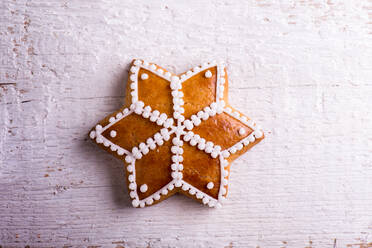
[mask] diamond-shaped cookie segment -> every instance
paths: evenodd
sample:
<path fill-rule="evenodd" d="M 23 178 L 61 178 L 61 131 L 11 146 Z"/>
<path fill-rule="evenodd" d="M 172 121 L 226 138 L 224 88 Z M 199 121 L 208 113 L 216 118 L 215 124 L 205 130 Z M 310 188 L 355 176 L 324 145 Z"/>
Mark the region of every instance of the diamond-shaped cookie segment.
<path fill-rule="evenodd" d="M 216 100 L 216 94 L 217 72 L 217 65 L 207 69 L 200 72 L 188 79 L 182 83 L 182 87 L 184 106 L 185 111 L 184 116 L 187 119 L 191 117 L 191 115 L 195 114 Z"/>
<path fill-rule="evenodd" d="M 129 151 L 131 151 L 133 147 L 138 146 L 141 142 L 145 142 L 147 138 L 153 136 L 156 132 L 160 131 L 161 127 L 147 119 L 141 116 L 134 113 L 131 113 L 122 119 L 111 126 L 102 133 L 103 137 L 109 140 L 116 145 Z"/>
<path fill-rule="evenodd" d="M 189 144 L 185 142 L 183 146 L 184 153 L 183 168 L 183 180 L 189 183 L 199 190 L 214 198 L 214 199 L 218 199 L 218 195 L 219 191 L 221 174 L 220 170 L 220 163 L 219 158 L 213 158 L 208 154 Z"/>
<path fill-rule="evenodd" d="M 196 134 L 208 141 L 212 141 L 216 145 L 221 146 L 222 150 L 226 149 L 232 146 L 239 141 L 251 134 L 253 130 L 238 120 L 225 113 L 221 113 L 210 117 L 206 120 L 202 121 L 200 125 L 191 130 Z"/>
<path fill-rule="evenodd" d="M 172 155 L 170 151 L 172 144 L 171 145 L 171 139 L 155 149 L 150 151 L 140 159 L 135 161 L 135 170 L 136 174 L 135 178 L 137 186 L 137 190 L 140 201 L 141 200 L 153 194 L 166 185 L 172 181 L 171 172 L 172 172 L 171 167 L 172 160 L 171 159 Z M 172 134 L 171 138 L 174 136 Z"/>
<path fill-rule="evenodd" d="M 168 117 L 173 115 L 173 109 L 171 103 L 173 99 L 171 94 L 170 83 L 169 81 L 155 74 L 149 70 L 142 68 L 140 68 L 138 72 L 138 100 L 144 102 L 145 106 L 150 106 L 152 110 L 157 110 L 161 113 L 165 113 Z"/>

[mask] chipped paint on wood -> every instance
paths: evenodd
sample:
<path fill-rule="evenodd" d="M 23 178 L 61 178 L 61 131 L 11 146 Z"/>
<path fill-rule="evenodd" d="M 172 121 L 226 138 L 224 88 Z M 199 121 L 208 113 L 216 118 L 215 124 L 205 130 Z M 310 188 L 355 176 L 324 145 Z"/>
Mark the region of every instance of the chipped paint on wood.
<path fill-rule="evenodd" d="M 372 132 L 372 62 L 372 2 L 368 0 L 353 1 L 315 0 L 287 1 L 261 0 L 237 1 L 169 1 L 77 0 L 73 1 L 1 0 L 0 8 L 0 247 L 7 247 L 182 247 L 287 247 L 338 247 L 362 248 L 371 247 L 372 227 L 372 152 L 371 148 Z M 221 210 L 208 209 L 182 196 L 177 196 L 148 209 L 132 209 L 125 188 L 124 171 L 120 162 L 99 149 L 88 140 L 87 132 L 96 122 L 122 105 L 128 66 L 132 58 L 142 58 L 159 63 L 178 73 L 206 60 L 222 59 L 227 62 L 230 79 L 230 101 L 233 106 L 244 106 L 243 112 L 262 124 L 268 134 L 265 141 L 237 161 L 232 168 L 229 199 Z"/>

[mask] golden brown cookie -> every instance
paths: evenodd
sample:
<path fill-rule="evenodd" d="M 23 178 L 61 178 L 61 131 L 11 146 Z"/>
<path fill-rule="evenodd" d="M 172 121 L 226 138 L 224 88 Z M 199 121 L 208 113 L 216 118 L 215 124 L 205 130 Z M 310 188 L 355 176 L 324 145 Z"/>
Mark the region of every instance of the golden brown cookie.
<path fill-rule="evenodd" d="M 262 130 L 250 119 L 231 107 L 228 103 L 227 91 L 228 83 L 226 70 L 223 64 L 214 62 L 201 65 L 180 75 L 176 75 L 155 64 L 140 60 L 134 60 L 131 67 L 126 92 L 126 104 L 118 111 L 107 117 L 94 127 L 90 135 L 100 146 L 123 161 L 127 172 L 127 178 L 128 190 L 134 207 L 142 207 L 157 203 L 178 192 L 186 195 L 212 207 L 217 206 L 226 198 L 230 168 L 230 163 L 264 138 Z"/>

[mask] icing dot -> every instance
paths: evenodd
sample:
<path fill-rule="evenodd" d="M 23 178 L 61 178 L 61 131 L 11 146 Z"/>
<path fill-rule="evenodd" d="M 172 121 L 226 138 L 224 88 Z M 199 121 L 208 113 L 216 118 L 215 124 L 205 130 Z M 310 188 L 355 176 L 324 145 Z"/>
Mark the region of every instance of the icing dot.
<path fill-rule="evenodd" d="M 171 174 L 172 178 L 177 179 L 178 177 L 178 172 L 172 172 Z"/>
<path fill-rule="evenodd" d="M 137 197 L 136 196 L 136 193 L 133 191 L 130 192 L 130 197 L 133 198 Z"/>
<path fill-rule="evenodd" d="M 207 78 L 211 78 L 212 76 L 212 74 L 210 70 L 209 70 L 205 72 L 205 77 Z"/>
<path fill-rule="evenodd" d="M 133 160 L 134 159 L 130 156 L 126 156 L 125 159 L 125 160 L 127 163 L 131 163 Z"/>
<path fill-rule="evenodd" d="M 229 155 L 229 151 L 225 150 L 222 152 L 222 156 L 226 158 L 229 157 L 230 153 Z"/>
<path fill-rule="evenodd" d="M 200 192 L 199 191 L 196 195 L 196 198 L 199 199 L 203 198 L 203 194 Z"/>
<path fill-rule="evenodd" d="M 171 185 L 168 185 L 168 190 L 173 190 L 174 189 L 174 185 L 173 184 L 169 184 Z"/>
<path fill-rule="evenodd" d="M 91 131 L 90 134 L 90 138 L 93 139 L 96 137 L 96 132 L 95 131 Z"/>
<path fill-rule="evenodd" d="M 179 81 L 179 77 L 177 76 L 172 76 L 171 81 L 178 82 Z"/>
<path fill-rule="evenodd" d="M 103 139 L 102 138 L 98 136 L 96 139 L 96 142 L 100 144 L 101 143 L 103 143 Z"/>
<path fill-rule="evenodd" d="M 255 130 L 254 135 L 256 138 L 261 138 L 263 135 L 264 134 L 260 131 L 256 131 Z"/>
<path fill-rule="evenodd" d="M 242 135 L 246 134 L 246 131 L 243 127 L 239 129 L 239 135 L 244 136 Z"/>
<path fill-rule="evenodd" d="M 101 125 L 97 125 L 96 128 L 97 131 L 101 131 L 102 130 L 102 126 Z"/>
<path fill-rule="evenodd" d="M 182 185 L 182 181 L 181 180 L 177 180 L 175 183 L 176 188 L 177 187 L 181 187 Z"/>
<path fill-rule="evenodd" d="M 161 198 L 160 194 L 155 194 L 154 197 L 155 200 L 159 200 Z"/>
<path fill-rule="evenodd" d="M 110 136 L 113 138 L 116 137 L 117 133 L 115 130 L 113 130 L 110 132 Z"/>
<path fill-rule="evenodd" d="M 133 172 L 133 167 L 134 166 L 131 165 L 127 166 L 128 173 L 129 172 Z"/>
<path fill-rule="evenodd" d="M 166 72 L 165 75 L 167 78 L 171 77 L 171 73 L 170 72 Z"/>
<path fill-rule="evenodd" d="M 125 155 L 124 154 L 124 149 L 120 148 L 118 148 L 117 153 L 119 156 Z"/>
<path fill-rule="evenodd" d="M 188 191 L 190 187 L 188 185 L 184 184 L 182 187 L 182 190 L 187 191 Z"/>
<path fill-rule="evenodd" d="M 139 201 L 135 199 L 132 201 L 133 208 L 134 207 L 138 207 L 139 205 Z"/>
<path fill-rule="evenodd" d="M 209 189 L 212 189 L 214 187 L 214 183 L 213 182 L 209 182 L 206 187 Z"/>
<path fill-rule="evenodd" d="M 193 129 L 193 124 L 190 120 L 186 120 L 184 123 L 185 127 L 189 130 Z"/>
<path fill-rule="evenodd" d="M 133 182 L 129 184 L 129 189 L 133 190 L 137 187 L 136 183 Z"/>
<path fill-rule="evenodd" d="M 196 66 L 198 67 L 194 67 L 193 70 L 195 72 L 199 72 L 200 71 L 200 67 Z"/>
<path fill-rule="evenodd" d="M 133 74 L 134 73 L 137 72 L 137 71 L 139 68 L 135 66 L 132 66 L 130 70 Z"/>
<path fill-rule="evenodd" d="M 231 147 L 230 150 L 230 151 L 232 154 L 236 153 L 237 149 L 235 147 Z"/>
<path fill-rule="evenodd" d="M 238 150 L 241 150 L 243 147 L 244 146 L 240 143 L 239 142 L 236 146 L 237 151 Z"/>
<path fill-rule="evenodd" d="M 134 82 L 135 82 L 136 78 L 136 76 L 134 74 L 130 76 L 130 80 Z"/>
<path fill-rule="evenodd" d="M 144 184 L 140 186 L 140 190 L 143 194 L 144 193 L 148 190 L 148 188 L 147 184 Z"/>
<path fill-rule="evenodd" d="M 141 79 L 144 80 L 148 79 L 149 78 L 148 74 L 144 73 L 141 74 Z"/>

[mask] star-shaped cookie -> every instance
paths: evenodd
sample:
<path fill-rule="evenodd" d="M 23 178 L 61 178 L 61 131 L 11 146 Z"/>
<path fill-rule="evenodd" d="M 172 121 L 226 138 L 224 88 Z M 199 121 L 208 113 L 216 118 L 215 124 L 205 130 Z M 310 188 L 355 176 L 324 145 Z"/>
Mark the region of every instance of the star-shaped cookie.
<path fill-rule="evenodd" d="M 121 109 L 107 117 L 94 127 L 90 133 L 90 137 L 103 148 L 123 161 L 126 169 L 128 190 L 134 207 L 142 207 L 155 204 L 178 192 L 188 196 L 212 207 L 218 207 L 226 197 L 230 170 L 230 163 L 264 138 L 263 132 L 255 123 L 228 104 L 228 86 L 227 73 L 223 63 L 205 63 L 178 76 L 155 64 L 140 60 L 134 60 L 130 69 L 126 92 L 126 103 Z"/>

